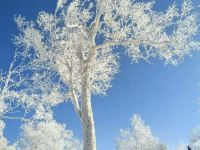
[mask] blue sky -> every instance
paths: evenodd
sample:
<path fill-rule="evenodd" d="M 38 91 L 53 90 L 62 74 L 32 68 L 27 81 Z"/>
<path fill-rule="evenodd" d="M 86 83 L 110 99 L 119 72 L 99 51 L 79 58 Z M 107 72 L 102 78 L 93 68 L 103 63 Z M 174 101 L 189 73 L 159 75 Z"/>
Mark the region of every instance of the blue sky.
<path fill-rule="evenodd" d="M 126 55 L 121 55 L 120 73 L 116 75 L 115 79 L 113 81 L 113 87 L 107 92 L 107 96 L 103 96 L 93 97 L 93 106 L 97 137 L 97 146 L 99 150 L 110 150 L 114 149 L 114 140 L 118 133 L 120 128 L 127 128 L 130 124 L 129 119 L 132 114 L 136 113 L 140 114 L 147 124 L 150 125 L 155 135 L 157 136 L 165 143 L 169 146 L 170 150 L 173 150 L 176 145 L 180 143 L 187 143 L 191 129 L 199 125 L 200 125 L 200 106 L 198 100 L 200 96 L 200 53 L 196 52 L 192 58 L 186 57 L 183 63 L 177 66 L 167 66 L 159 61 L 154 61 L 154 65 L 143 62 L 131 64 L 131 60 Z M 53 12 L 56 6 L 56 0 L 0 0 L 0 67 L 6 69 L 12 59 L 15 48 L 11 41 L 13 35 L 18 33 L 16 26 L 13 20 L 13 16 L 20 14 L 28 19 L 35 19 L 39 11 L 43 10 L 49 12 Z M 70 102 L 62 104 L 55 108 L 55 117 L 58 122 L 66 123 L 68 127 L 74 131 L 75 135 L 81 138 L 81 127 L 80 122 L 76 115 Z M 16 139 L 19 134 L 19 130 L 20 122 L 13 120 L 6 120 L 7 126 L 5 133 L 8 139 L 12 142 Z M 158 0 L 154 9 L 162 10 L 167 8 L 168 4 L 173 4 L 173 0 Z M 180 4 L 182 0 L 176 0 L 177 4 Z M 194 4 L 198 4 L 198 0 L 193 0 Z"/>

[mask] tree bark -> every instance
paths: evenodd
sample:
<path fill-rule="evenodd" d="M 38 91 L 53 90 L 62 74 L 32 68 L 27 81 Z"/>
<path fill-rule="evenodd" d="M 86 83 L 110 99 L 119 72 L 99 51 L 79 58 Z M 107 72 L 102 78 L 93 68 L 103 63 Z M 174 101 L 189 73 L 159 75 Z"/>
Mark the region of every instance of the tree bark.
<path fill-rule="evenodd" d="M 81 117 L 83 133 L 83 150 L 96 150 L 96 140 L 95 129 L 93 117 L 93 114 L 91 102 L 91 94 L 89 82 L 89 72 L 90 71 L 86 70 L 82 78 L 82 100 L 81 109 L 82 107 L 81 113 Z"/>

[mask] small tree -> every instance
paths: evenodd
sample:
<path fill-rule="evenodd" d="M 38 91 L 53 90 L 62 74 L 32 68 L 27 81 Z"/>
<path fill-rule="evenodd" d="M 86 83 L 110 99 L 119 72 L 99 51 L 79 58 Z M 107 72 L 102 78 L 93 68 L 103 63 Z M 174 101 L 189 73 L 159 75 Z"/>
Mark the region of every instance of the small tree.
<path fill-rule="evenodd" d="M 47 121 L 41 121 L 37 122 L 37 121 L 27 123 L 23 125 L 22 132 L 20 139 L 15 143 L 15 146 L 17 150 L 49 150 L 81 150 L 81 143 L 75 138 L 71 130 L 66 130 L 64 125 L 59 124 L 55 121 L 53 120 L 49 120 Z"/>
<path fill-rule="evenodd" d="M 166 145 L 161 143 L 158 147 L 158 150 L 167 150 L 167 146 Z"/>
<path fill-rule="evenodd" d="M 193 129 L 190 139 L 190 144 L 193 149 L 196 150 L 200 149 L 200 127 L 196 127 L 198 128 Z"/>
<path fill-rule="evenodd" d="M 191 52 L 199 48 L 199 42 L 194 41 L 194 37 L 198 32 L 198 25 L 197 20 L 198 16 L 195 12 L 190 0 L 183 1 L 182 7 L 179 11 L 175 4 L 169 7 L 166 11 L 158 12 L 153 10 L 154 2 L 138 2 L 135 0 L 93 0 L 95 1 L 79 0 L 70 1 L 64 0 L 59 0 L 54 14 L 50 14 L 46 12 L 40 12 L 36 21 L 27 21 L 21 16 L 15 18 L 21 34 L 14 39 L 16 44 L 25 48 L 25 50 L 30 50 L 29 55 L 34 58 L 32 65 L 33 69 L 38 69 L 42 72 L 53 75 L 53 79 L 48 80 L 48 87 L 54 87 L 55 82 L 59 81 L 60 86 L 64 89 L 61 93 L 63 99 L 69 99 L 73 102 L 75 110 L 81 121 L 83 132 L 83 150 L 96 150 L 96 143 L 95 128 L 91 100 L 91 95 L 105 94 L 107 89 L 111 87 L 111 80 L 118 71 L 118 56 L 114 49 L 118 47 L 123 47 L 128 55 L 133 61 L 137 62 L 142 59 L 147 61 L 151 58 L 160 58 L 167 64 L 176 64 L 183 60 L 185 55 L 191 55 Z M 48 93 L 44 90 L 44 95 Z"/>
<path fill-rule="evenodd" d="M 132 150 L 130 149 L 139 150 L 161 150 L 160 144 L 158 138 L 154 137 L 149 126 L 146 126 L 144 122 L 139 115 L 133 115 L 133 116 L 131 119 L 131 128 L 129 129 L 124 130 L 120 130 L 120 134 L 117 138 L 117 149 L 120 150 Z"/>
<path fill-rule="evenodd" d="M 176 150 L 188 150 L 186 145 L 182 144 L 181 144 L 177 146 Z"/>

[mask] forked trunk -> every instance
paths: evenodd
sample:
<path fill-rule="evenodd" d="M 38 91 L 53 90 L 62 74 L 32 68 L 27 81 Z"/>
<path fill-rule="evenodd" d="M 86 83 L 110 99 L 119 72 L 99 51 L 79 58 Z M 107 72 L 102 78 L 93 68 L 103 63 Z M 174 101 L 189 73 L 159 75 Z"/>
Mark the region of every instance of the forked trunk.
<path fill-rule="evenodd" d="M 91 101 L 91 93 L 90 88 L 88 83 L 89 77 L 87 73 L 86 73 L 83 78 L 82 81 L 82 110 L 81 117 L 83 133 L 83 150 L 96 150 L 96 141 L 95 128 L 94 124 L 92 108 Z"/>

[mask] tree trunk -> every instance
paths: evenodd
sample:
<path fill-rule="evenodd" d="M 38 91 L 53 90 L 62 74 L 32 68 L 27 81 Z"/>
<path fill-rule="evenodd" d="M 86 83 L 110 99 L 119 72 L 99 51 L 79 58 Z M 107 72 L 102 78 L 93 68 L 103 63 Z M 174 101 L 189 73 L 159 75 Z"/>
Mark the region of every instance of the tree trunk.
<path fill-rule="evenodd" d="M 95 128 L 94 124 L 92 108 L 91 101 L 91 95 L 90 86 L 88 80 L 89 82 L 89 72 L 86 71 L 85 75 L 82 78 L 82 103 L 81 107 L 82 107 L 81 117 L 83 133 L 83 150 L 96 150 L 96 141 Z"/>

